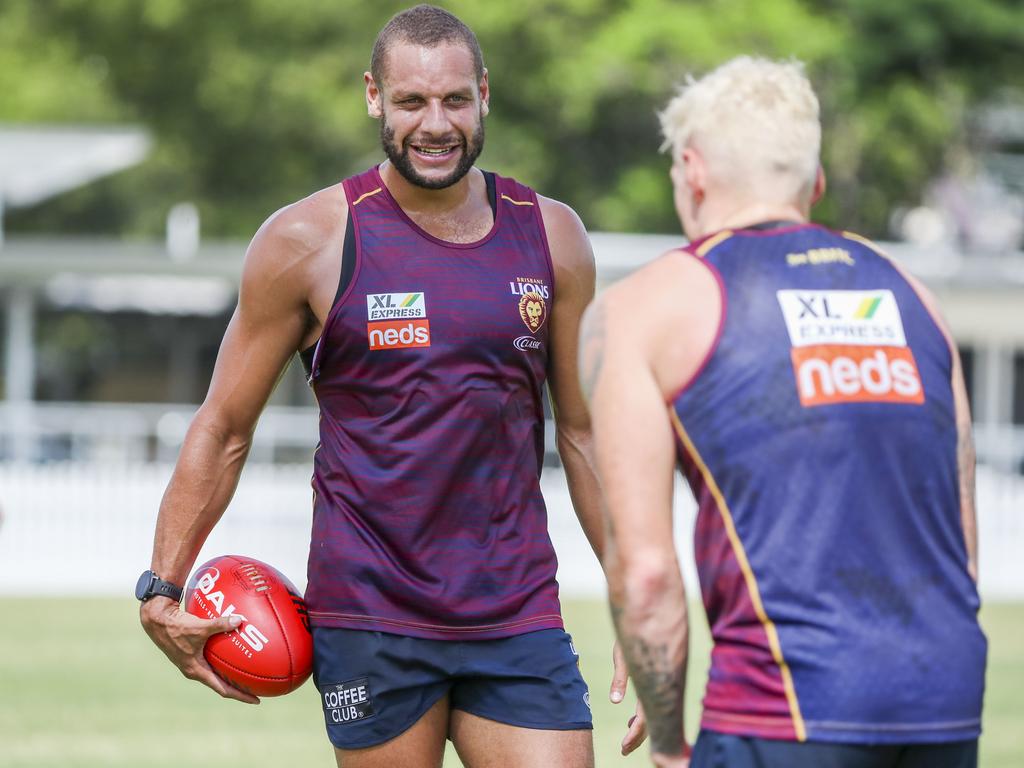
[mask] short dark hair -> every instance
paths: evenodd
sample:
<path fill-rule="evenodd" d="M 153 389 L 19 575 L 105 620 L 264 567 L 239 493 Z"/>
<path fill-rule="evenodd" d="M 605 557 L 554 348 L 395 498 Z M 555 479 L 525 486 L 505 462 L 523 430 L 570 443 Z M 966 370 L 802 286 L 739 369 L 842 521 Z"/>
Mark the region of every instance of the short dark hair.
<path fill-rule="evenodd" d="M 395 42 L 404 42 L 431 48 L 444 43 L 463 44 L 472 54 L 477 82 L 483 78 L 484 67 L 482 54 L 477 38 L 471 29 L 450 12 L 432 5 L 421 4 L 394 15 L 380 32 L 374 44 L 371 57 L 370 72 L 378 87 L 382 87 L 385 71 L 385 57 Z"/>

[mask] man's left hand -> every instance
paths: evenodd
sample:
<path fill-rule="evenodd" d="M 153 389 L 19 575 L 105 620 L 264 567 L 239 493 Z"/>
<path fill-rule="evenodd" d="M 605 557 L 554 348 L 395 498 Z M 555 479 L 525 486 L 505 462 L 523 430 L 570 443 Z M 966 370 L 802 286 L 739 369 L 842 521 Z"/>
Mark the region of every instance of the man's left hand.
<path fill-rule="evenodd" d="M 635 713 L 629 720 L 627 724 L 627 731 L 621 743 L 621 752 L 623 756 L 628 755 L 643 743 L 647 736 L 646 722 L 642 705 L 638 699 Z M 612 702 L 618 704 L 624 700 L 629 674 L 624 655 L 617 641 L 613 648 L 613 656 L 614 670 L 609 697 Z"/>

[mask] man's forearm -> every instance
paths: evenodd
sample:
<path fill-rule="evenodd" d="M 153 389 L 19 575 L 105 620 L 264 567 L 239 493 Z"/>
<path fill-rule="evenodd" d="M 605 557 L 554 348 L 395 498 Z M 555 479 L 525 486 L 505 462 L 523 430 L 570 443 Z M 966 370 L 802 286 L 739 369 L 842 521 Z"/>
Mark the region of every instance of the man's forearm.
<path fill-rule="evenodd" d="M 604 520 L 601 510 L 600 486 L 596 471 L 592 436 L 590 431 L 559 429 L 557 433 L 557 446 L 566 476 L 567 484 L 575 512 L 583 530 L 598 560 L 602 561 L 604 546 Z"/>
<path fill-rule="evenodd" d="M 173 474 L 161 503 L 155 534 L 151 568 L 162 578 L 177 583 L 183 583 L 205 540 L 222 515 L 234 492 L 250 445 L 250 438 L 234 435 L 197 417 L 189 429 Z"/>
<path fill-rule="evenodd" d="M 683 724 L 688 640 L 688 620 L 682 582 L 677 568 L 647 569 L 640 575 L 620 572 L 613 556 L 609 560 L 609 598 L 613 621 L 634 682 L 637 694 L 643 704 L 653 752 L 668 755 L 682 755 L 685 749 L 685 737 Z"/>

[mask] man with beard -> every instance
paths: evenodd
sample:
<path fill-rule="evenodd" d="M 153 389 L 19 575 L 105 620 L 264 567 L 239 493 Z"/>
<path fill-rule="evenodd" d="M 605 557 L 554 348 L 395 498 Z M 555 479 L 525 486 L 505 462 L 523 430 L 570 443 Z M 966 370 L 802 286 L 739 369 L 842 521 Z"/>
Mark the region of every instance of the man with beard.
<path fill-rule="evenodd" d="M 439 766 L 449 737 L 466 765 L 587 767 L 594 764 L 588 694 L 560 614 L 553 553 L 539 484 L 544 448 L 543 383 L 549 381 L 562 457 L 577 514 L 598 556 L 603 545 L 588 418 L 576 374 L 576 341 L 580 315 L 594 292 L 594 260 L 583 226 L 572 210 L 514 181 L 473 167 L 483 145 L 490 87 L 476 38 L 462 22 L 438 7 L 418 6 L 395 16 L 379 34 L 365 79 L 368 113 L 379 121 L 386 162 L 276 212 L 260 229 L 247 252 L 238 304 L 218 356 L 209 394 L 193 421 L 160 511 L 151 568 L 158 579 L 180 586 L 232 493 L 259 413 L 292 353 L 301 352 L 321 411 L 321 442 L 315 456 L 313 525 L 306 596 L 314 637 L 314 679 L 321 692 L 368 691 L 366 702 L 343 717 L 323 698 L 324 715 L 339 767 Z M 206 637 L 231 628 L 228 619 L 206 622 L 180 612 L 170 597 L 143 594 L 142 621 L 149 635 L 183 672 L 229 698 L 252 703 L 258 700 L 215 675 L 201 656 Z M 643 738 L 643 717 L 634 721 L 623 747 L 632 750 Z"/>

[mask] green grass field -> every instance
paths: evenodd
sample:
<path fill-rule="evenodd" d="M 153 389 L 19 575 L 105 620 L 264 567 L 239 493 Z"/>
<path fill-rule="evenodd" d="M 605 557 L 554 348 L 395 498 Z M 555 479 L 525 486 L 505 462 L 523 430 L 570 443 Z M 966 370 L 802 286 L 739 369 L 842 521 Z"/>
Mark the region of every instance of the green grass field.
<path fill-rule="evenodd" d="M 137 604 L 130 600 L 0 598 L 0 610 L 6 618 L 0 637 L 0 768 L 200 768 L 229 765 L 328 768 L 335 765 L 323 729 L 317 694 L 311 683 L 285 698 L 267 699 L 257 708 L 222 700 L 208 690 L 181 677 L 150 642 L 137 623 Z M 1024 604 L 992 604 L 983 609 L 982 620 L 991 643 L 981 765 L 985 768 L 1020 768 L 1024 759 Z M 607 701 L 612 633 L 603 602 L 566 601 L 564 616 L 580 653 L 583 672 L 590 685 L 595 721 L 595 741 L 598 767 L 647 765 L 646 748 L 627 759 L 619 757 L 618 744 L 633 709 L 632 698 L 617 706 Z M 707 631 L 698 608 L 692 646 L 687 719 L 689 736 L 695 735 L 708 652 Z M 451 749 L 445 767 L 461 765 Z"/>

